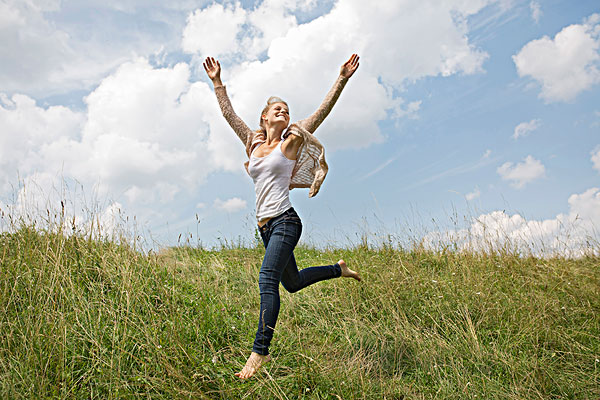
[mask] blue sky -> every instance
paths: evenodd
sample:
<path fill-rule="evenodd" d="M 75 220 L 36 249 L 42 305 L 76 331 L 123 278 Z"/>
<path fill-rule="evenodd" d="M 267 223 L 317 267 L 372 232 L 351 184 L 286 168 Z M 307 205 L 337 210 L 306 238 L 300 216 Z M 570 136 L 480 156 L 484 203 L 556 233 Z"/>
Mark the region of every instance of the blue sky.
<path fill-rule="evenodd" d="M 572 2 L 531 0 L 381 1 L 369 5 L 357 0 L 273 0 L 232 2 L 58 1 L 5 1 L 0 6 L 0 175 L 0 207 L 14 213 L 55 207 L 66 196 L 81 229 L 89 225 L 89 214 L 95 213 L 110 232 L 118 219 L 134 217 L 146 239 L 159 245 L 175 244 L 182 236 L 209 246 L 224 240 L 254 240 L 254 190 L 243 168 L 244 148 L 224 121 L 200 63 L 207 54 L 221 59 L 224 79 L 237 113 L 253 128 L 265 100 L 273 94 L 288 99 L 292 119 L 302 119 L 318 106 L 344 62 L 353 51 L 361 54 L 361 66 L 344 91 L 332 113 L 316 134 L 325 145 L 330 172 L 318 196 L 308 200 L 307 190 L 292 190 L 292 201 L 304 222 L 303 241 L 320 246 L 344 246 L 366 235 L 373 242 L 387 235 L 402 243 L 416 238 L 432 244 L 440 240 L 476 244 L 484 231 L 556 251 L 577 251 L 600 224 L 600 6 L 593 0 Z"/>

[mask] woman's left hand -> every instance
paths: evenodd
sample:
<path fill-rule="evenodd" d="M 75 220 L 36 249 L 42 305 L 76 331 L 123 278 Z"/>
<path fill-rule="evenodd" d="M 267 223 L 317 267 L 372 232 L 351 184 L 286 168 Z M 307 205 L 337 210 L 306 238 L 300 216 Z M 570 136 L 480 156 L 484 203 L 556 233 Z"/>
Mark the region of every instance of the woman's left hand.
<path fill-rule="evenodd" d="M 359 65 L 359 56 L 356 54 L 352 54 L 352 55 L 348 61 L 343 64 L 340 70 L 340 75 L 344 77 L 345 78 L 350 78 L 354 73 L 357 69 Z"/>

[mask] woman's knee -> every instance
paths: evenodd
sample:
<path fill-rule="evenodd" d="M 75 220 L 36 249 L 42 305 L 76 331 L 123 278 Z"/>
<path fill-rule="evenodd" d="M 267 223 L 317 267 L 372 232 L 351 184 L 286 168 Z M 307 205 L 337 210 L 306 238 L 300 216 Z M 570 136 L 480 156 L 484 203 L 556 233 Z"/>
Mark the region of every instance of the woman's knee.
<path fill-rule="evenodd" d="M 274 294 L 278 293 L 279 280 L 273 277 L 269 276 L 265 274 L 259 274 L 259 286 L 260 294 L 264 294 L 268 293 L 270 294 Z"/>
<path fill-rule="evenodd" d="M 282 280 L 282 286 L 290 293 L 294 293 L 298 291 L 302 288 L 300 284 L 296 282 L 283 282 Z"/>

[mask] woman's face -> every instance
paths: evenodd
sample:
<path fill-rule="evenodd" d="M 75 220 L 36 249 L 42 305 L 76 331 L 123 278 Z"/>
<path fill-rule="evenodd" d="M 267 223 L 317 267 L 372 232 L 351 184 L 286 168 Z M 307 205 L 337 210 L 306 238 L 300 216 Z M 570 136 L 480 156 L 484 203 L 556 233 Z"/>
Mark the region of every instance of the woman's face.
<path fill-rule="evenodd" d="M 283 125 L 284 128 L 288 126 L 290 120 L 288 107 L 283 103 L 274 103 L 263 117 L 268 125 L 269 126 L 279 125 Z"/>

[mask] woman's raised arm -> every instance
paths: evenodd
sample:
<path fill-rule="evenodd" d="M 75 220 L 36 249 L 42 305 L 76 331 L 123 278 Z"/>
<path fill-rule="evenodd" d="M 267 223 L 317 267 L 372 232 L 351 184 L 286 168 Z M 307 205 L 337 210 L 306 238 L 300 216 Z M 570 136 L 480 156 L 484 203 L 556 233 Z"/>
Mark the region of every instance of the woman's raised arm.
<path fill-rule="evenodd" d="M 340 68 L 340 73 L 336 81 L 326 96 L 319 108 L 309 117 L 298 122 L 298 124 L 310 132 L 313 133 L 324 120 L 330 112 L 340 95 L 348 80 L 354 73 L 357 69 L 359 65 L 359 57 L 357 54 L 353 54 Z"/>
<path fill-rule="evenodd" d="M 253 132 L 239 116 L 234 111 L 224 85 L 221 80 L 220 75 L 221 69 L 219 61 L 211 57 L 207 57 L 203 64 L 205 70 L 208 76 L 212 81 L 219 106 L 224 117 L 245 146 L 247 145 L 247 140 L 249 136 L 252 136 Z"/>

